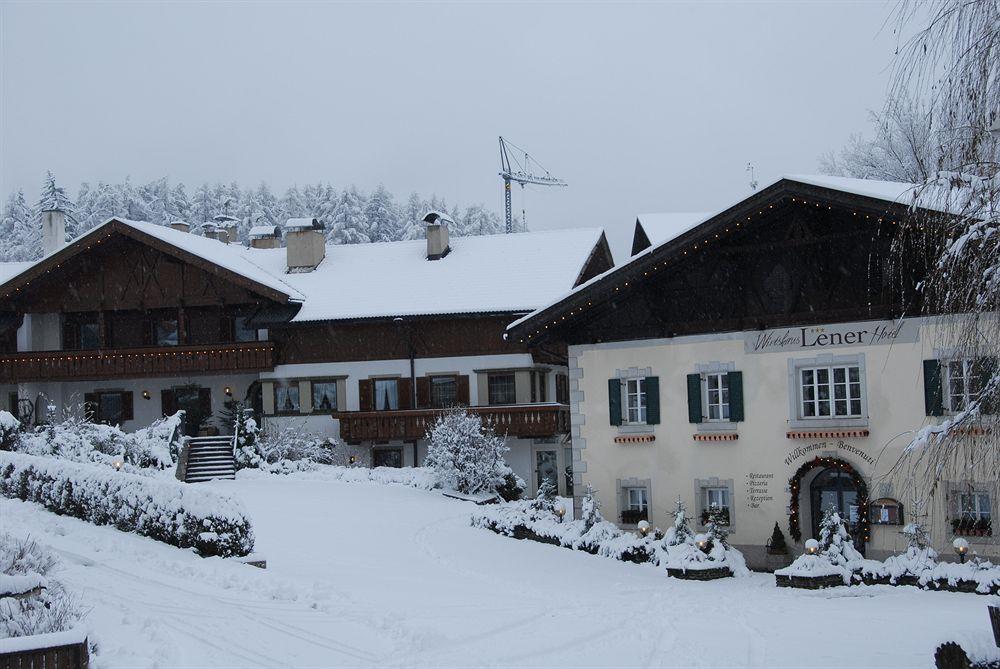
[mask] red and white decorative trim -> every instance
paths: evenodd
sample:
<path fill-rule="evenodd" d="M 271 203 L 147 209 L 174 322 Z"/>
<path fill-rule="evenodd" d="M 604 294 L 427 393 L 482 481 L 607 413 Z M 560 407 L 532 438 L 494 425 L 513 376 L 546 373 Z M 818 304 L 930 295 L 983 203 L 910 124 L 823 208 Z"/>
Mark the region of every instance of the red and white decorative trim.
<path fill-rule="evenodd" d="M 630 444 L 649 443 L 655 441 L 655 435 L 649 434 L 639 434 L 635 435 L 622 435 L 614 437 L 614 442 L 618 444 Z"/>
<path fill-rule="evenodd" d="M 738 440 L 739 436 L 737 433 L 719 433 L 715 434 L 709 433 L 701 433 L 693 435 L 694 440 L 699 441 L 733 441 Z"/>
<path fill-rule="evenodd" d="M 868 437 L 871 432 L 867 429 L 857 429 L 853 430 L 821 430 L 799 431 L 790 431 L 785 435 L 789 439 L 816 439 L 839 438 L 859 438 Z"/>

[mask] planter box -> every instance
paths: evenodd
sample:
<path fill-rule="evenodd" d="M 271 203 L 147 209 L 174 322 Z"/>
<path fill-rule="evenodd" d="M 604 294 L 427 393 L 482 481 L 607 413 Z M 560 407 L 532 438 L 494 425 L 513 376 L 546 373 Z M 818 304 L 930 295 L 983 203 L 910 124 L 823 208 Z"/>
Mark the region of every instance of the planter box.
<path fill-rule="evenodd" d="M 0 640 L 0 667 L 6 668 L 37 669 L 59 668 L 74 669 L 87 669 L 89 665 L 89 647 L 86 635 L 80 630 L 71 630 L 64 632 L 60 632 L 4 639 Z"/>
<path fill-rule="evenodd" d="M 731 577 L 734 575 L 728 567 L 719 567 L 721 568 L 701 569 L 691 569 L 669 568 L 667 570 L 668 576 L 679 579 L 705 581 Z"/>
<path fill-rule="evenodd" d="M 825 576 L 799 576 L 775 575 L 777 587 L 785 587 L 815 590 L 832 587 L 843 586 L 844 582 L 841 576 L 836 574 Z"/>

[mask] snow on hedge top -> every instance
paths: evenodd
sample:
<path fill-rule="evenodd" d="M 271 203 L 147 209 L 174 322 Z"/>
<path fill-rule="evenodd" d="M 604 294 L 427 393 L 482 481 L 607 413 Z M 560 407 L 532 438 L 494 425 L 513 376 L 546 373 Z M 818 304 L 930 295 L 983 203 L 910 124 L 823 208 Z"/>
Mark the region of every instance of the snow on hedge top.
<path fill-rule="evenodd" d="M 449 254 L 438 260 L 428 261 L 426 240 L 326 246 L 326 258 L 313 272 L 284 275 L 283 280 L 305 296 L 304 304 L 292 322 L 418 315 L 530 311 L 571 289 L 603 233 L 602 229 L 566 229 L 501 235 L 451 237 Z M 275 274 L 285 273 L 286 264 L 285 249 L 246 249 L 245 253 L 256 264 Z"/>
<path fill-rule="evenodd" d="M 638 215 L 637 222 L 642 228 L 651 244 L 655 246 L 663 242 L 674 238 L 699 224 L 709 218 L 711 214 L 707 212 L 669 212 L 667 213 L 650 213 Z"/>

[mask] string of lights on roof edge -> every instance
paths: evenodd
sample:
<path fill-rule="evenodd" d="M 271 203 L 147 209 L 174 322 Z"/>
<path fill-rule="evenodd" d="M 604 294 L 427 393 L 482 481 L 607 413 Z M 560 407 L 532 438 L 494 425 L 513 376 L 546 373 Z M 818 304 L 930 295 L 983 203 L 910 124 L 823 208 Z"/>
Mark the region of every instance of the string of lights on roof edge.
<path fill-rule="evenodd" d="M 701 242 L 693 244 L 687 249 L 683 250 L 682 256 L 687 256 L 689 252 L 698 250 L 700 246 L 708 245 L 713 239 L 720 239 L 720 234 L 735 233 L 735 228 L 740 228 L 743 221 L 736 221 L 731 232 L 730 227 L 725 228 L 722 233 L 716 233 L 711 237 Z M 564 315 L 558 319 L 546 324 L 534 332 L 519 338 L 519 342 L 523 343 L 542 333 L 552 325 L 558 325 L 561 321 L 565 321 L 568 316 Z M 791 197 L 791 202 L 809 207 L 811 205 L 820 209 L 824 207 L 829 211 L 834 209 L 834 206 L 796 197 Z M 643 276 L 649 276 L 651 272 L 661 271 L 671 264 L 666 261 L 661 261 L 643 272 Z M 776 203 L 771 203 L 764 209 L 759 209 L 756 215 L 761 217 L 768 210 L 774 209 Z M 626 281 L 614 287 L 616 293 L 629 286 L 630 282 Z M 581 306 L 568 312 L 570 317 L 583 311 L 585 307 Z M 875 216 L 878 223 L 885 222 L 886 216 Z M 871 214 L 863 214 L 865 219 L 871 220 L 874 216 Z M 752 221 L 754 214 L 746 216 L 746 221 Z M 896 226 L 899 221 L 890 219 L 889 223 Z M 852 211 L 852 216 L 859 216 L 859 211 Z M 592 301 L 588 301 L 586 307 L 593 306 Z M 777 204 L 783 203 L 785 198 L 778 200 Z"/>

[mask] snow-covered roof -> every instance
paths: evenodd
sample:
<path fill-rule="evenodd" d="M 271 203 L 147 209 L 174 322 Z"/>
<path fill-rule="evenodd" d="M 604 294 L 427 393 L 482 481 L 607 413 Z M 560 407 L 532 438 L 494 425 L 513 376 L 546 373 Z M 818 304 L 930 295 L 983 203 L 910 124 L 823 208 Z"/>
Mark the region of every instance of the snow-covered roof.
<path fill-rule="evenodd" d="M 836 190 L 872 198 L 908 205 L 912 204 L 917 188 L 916 184 L 901 182 L 894 182 L 822 175 L 786 175 L 783 179 Z"/>
<path fill-rule="evenodd" d="M 285 249 L 244 249 L 244 253 L 256 264 L 275 274 L 281 274 L 284 281 L 306 298 L 293 322 L 429 315 L 530 311 L 571 289 L 603 234 L 602 229 L 565 229 L 500 235 L 457 237 L 450 239 L 451 252 L 439 260 L 427 260 L 426 240 L 346 245 L 327 245 L 325 258 L 316 269 L 309 273 L 284 274 L 286 266 Z"/>
<path fill-rule="evenodd" d="M 272 237 L 278 235 L 278 230 L 277 226 L 271 225 L 263 225 L 261 226 L 254 226 L 250 229 L 248 234 L 250 238 L 259 238 Z"/>
<path fill-rule="evenodd" d="M 668 212 L 666 213 L 655 213 L 639 214 L 637 220 L 652 245 L 656 245 L 662 242 L 673 238 L 709 218 L 711 214 L 710 212 Z"/>
<path fill-rule="evenodd" d="M 285 229 L 322 229 L 322 224 L 315 218 L 288 218 L 284 225 Z"/>

